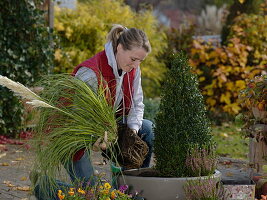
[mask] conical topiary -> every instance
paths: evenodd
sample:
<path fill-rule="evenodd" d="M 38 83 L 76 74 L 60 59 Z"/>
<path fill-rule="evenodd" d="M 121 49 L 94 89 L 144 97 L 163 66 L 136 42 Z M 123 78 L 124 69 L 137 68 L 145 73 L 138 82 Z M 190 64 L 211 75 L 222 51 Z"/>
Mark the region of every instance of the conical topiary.
<path fill-rule="evenodd" d="M 191 153 L 190 150 L 195 147 L 199 148 L 201 151 L 207 147 L 213 146 L 213 141 L 210 132 L 209 121 L 206 116 L 206 112 L 202 96 L 198 88 L 197 77 L 191 73 L 187 58 L 183 53 L 174 55 L 172 62 L 172 66 L 166 77 L 163 88 L 159 110 L 155 120 L 155 132 L 154 151 L 156 159 L 156 168 L 160 173 L 161 176 L 174 177 L 193 176 L 192 170 L 186 167 L 186 160 Z M 214 151 L 214 148 L 207 148 L 211 151 Z"/>

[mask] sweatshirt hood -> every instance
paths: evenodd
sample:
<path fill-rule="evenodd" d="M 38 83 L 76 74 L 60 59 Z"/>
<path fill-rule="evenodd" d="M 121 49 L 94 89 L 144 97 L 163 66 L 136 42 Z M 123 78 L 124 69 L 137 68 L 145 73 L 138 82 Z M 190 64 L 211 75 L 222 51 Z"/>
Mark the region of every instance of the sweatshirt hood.
<path fill-rule="evenodd" d="M 114 53 L 112 44 L 113 43 L 109 42 L 105 44 L 105 52 L 108 60 L 108 64 L 112 67 L 113 71 L 114 74 L 116 79 L 120 77 L 118 72 L 118 68 Z M 122 76 L 127 72 L 122 71 Z"/>

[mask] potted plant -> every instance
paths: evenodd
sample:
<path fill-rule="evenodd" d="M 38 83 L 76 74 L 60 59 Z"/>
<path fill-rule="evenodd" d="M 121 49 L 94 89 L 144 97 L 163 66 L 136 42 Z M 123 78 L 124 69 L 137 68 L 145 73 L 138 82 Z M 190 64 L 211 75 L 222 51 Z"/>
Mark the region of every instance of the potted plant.
<path fill-rule="evenodd" d="M 246 136 L 251 137 L 256 137 L 255 133 L 260 131 L 255 131 L 255 129 L 260 129 L 264 132 L 266 132 L 267 130 L 267 125 L 266 127 L 267 121 L 267 75 L 265 74 L 260 76 L 256 76 L 252 79 L 248 81 L 247 86 L 245 89 L 240 91 L 239 98 L 240 103 L 243 109 L 242 108 L 242 112 L 238 117 L 238 119 L 241 119 L 243 123 L 243 129 L 246 134 Z"/>
<path fill-rule="evenodd" d="M 198 88 L 198 84 L 196 76 L 191 73 L 187 58 L 183 53 L 174 55 L 171 65 L 171 69 L 166 75 L 166 79 L 163 87 L 159 109 L 155 121 L 155 134 L 154 149 L 156 164 L 154 168 L 150 169 L 138 169 L 122 171 L 123 175 L 118 177 L 119 184 L 126 183 L 133 190 L 138 190 L 142 197 L 148 200 L 157 199 L 157 200 L 176 199 L 185 199 L 184 188 L 185 182 L 192 179 L 202 179 L 207 176 L 212 176 L 219 181 L 220 172 L 215 173 L 217 161 L 215 153 L 215 146 L 210 130 L 209 121 L 206 116 L 206 110 L 203 101 L 203 97 Z"/>
<path fill-rule="evenodd" d="M 260 175 L 263 171 L 263 165 L 266 165 L 267 145 L 267 136 L 266 138 L 267 130 L 267 74 L 263 74 L 260 76 L 256 76 L 252 79 L 247 81 L 247 87 L 240 91 L 239 98 L 240 104 L 242 108 L 242 111 L 236 118 L 237 121 L 241 122 L 242 126 L 242 131 L 245 137 L 249 137 L 249 152 L 248 156 L 249 160 L 249 164 L 253 171 L 259 172 L 258 176 L 251 177 L 256 183 L 256 196 L 260 196 L 264 190 L 266 181 L 265 178 Z"/>

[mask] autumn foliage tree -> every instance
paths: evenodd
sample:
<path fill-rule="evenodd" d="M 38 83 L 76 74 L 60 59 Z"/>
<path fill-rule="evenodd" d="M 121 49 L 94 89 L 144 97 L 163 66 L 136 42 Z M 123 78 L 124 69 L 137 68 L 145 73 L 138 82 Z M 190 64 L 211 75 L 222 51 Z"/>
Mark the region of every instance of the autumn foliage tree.
<path fill-rule="evenodd" d="M 261 9 L 261 4 L 264 3 L 265 0 L 234 0 L 229 10 L 229 13 L 227 17 L 226 22 L 222 30 L 222 42 L 223 44 L 227 43 L 227 39 L 230 33 L 231 26 L 234 24 L 234 19 L 242 14 L 258 14 L 261 12 L 260 7 Z"/>
<path fill-rule="evenodd" d="M 193 70 L 199 75 L 200 87 L 205 98 L 209 110 L 214 111 L 225 112 L 235 116 L 242 108 L 238 102 L 238 92 L 246 87 L 246 79 L 252 79 L 257 75 L 262 74 L 266 69 L 267 59 L 266 55 L 267 49 L 267 17 L 263 11 L 259 14 L 243 14 L 235 18 L 230 30 L 226 45 L 214 44 L 214 43 L 197 40 L 193 41 L 193 47 L 190 54 L 191 58 L 190 62 Z"/>

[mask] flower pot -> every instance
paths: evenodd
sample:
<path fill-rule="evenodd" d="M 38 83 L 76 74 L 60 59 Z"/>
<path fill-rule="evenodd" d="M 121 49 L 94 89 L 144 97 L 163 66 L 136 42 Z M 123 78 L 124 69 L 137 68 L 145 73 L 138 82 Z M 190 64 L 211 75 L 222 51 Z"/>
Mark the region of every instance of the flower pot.
<path fill-rule="evenodd" d="M 140 173 L 148 173 L 153 169 L 147 168 L 142 169 L 138 169 L 128 170 L 123 171 L 123 175 L 119 175 L 117 178 L 117 184 L 122 185 L 127 184 L 129 187 L 129 194 L 135 194 L 137 190 L 137 192 L 143 197 L 147 200 L 184 200 L 185 198 L 184 188 L 185 183 L 189 180 L 194 180 L 208 178 L 217 179 L 219 183 L 221 177 L 221 173 L 216 170 L 214 174 L 210 177 L 205 176 L 201 177 L 183 177 L 179 178 L 167 177 L 148 177 L 140 176 Z"/>
<path fill-rule="evenodd" d="M 223 184 L 224 191 L 229 195 L 228 200 L 254 200 L 255 198 L 255 184 L 251 179 L 250 182 L 245 184 L 244 183 L 232 182 L 228 182 Z"/>

